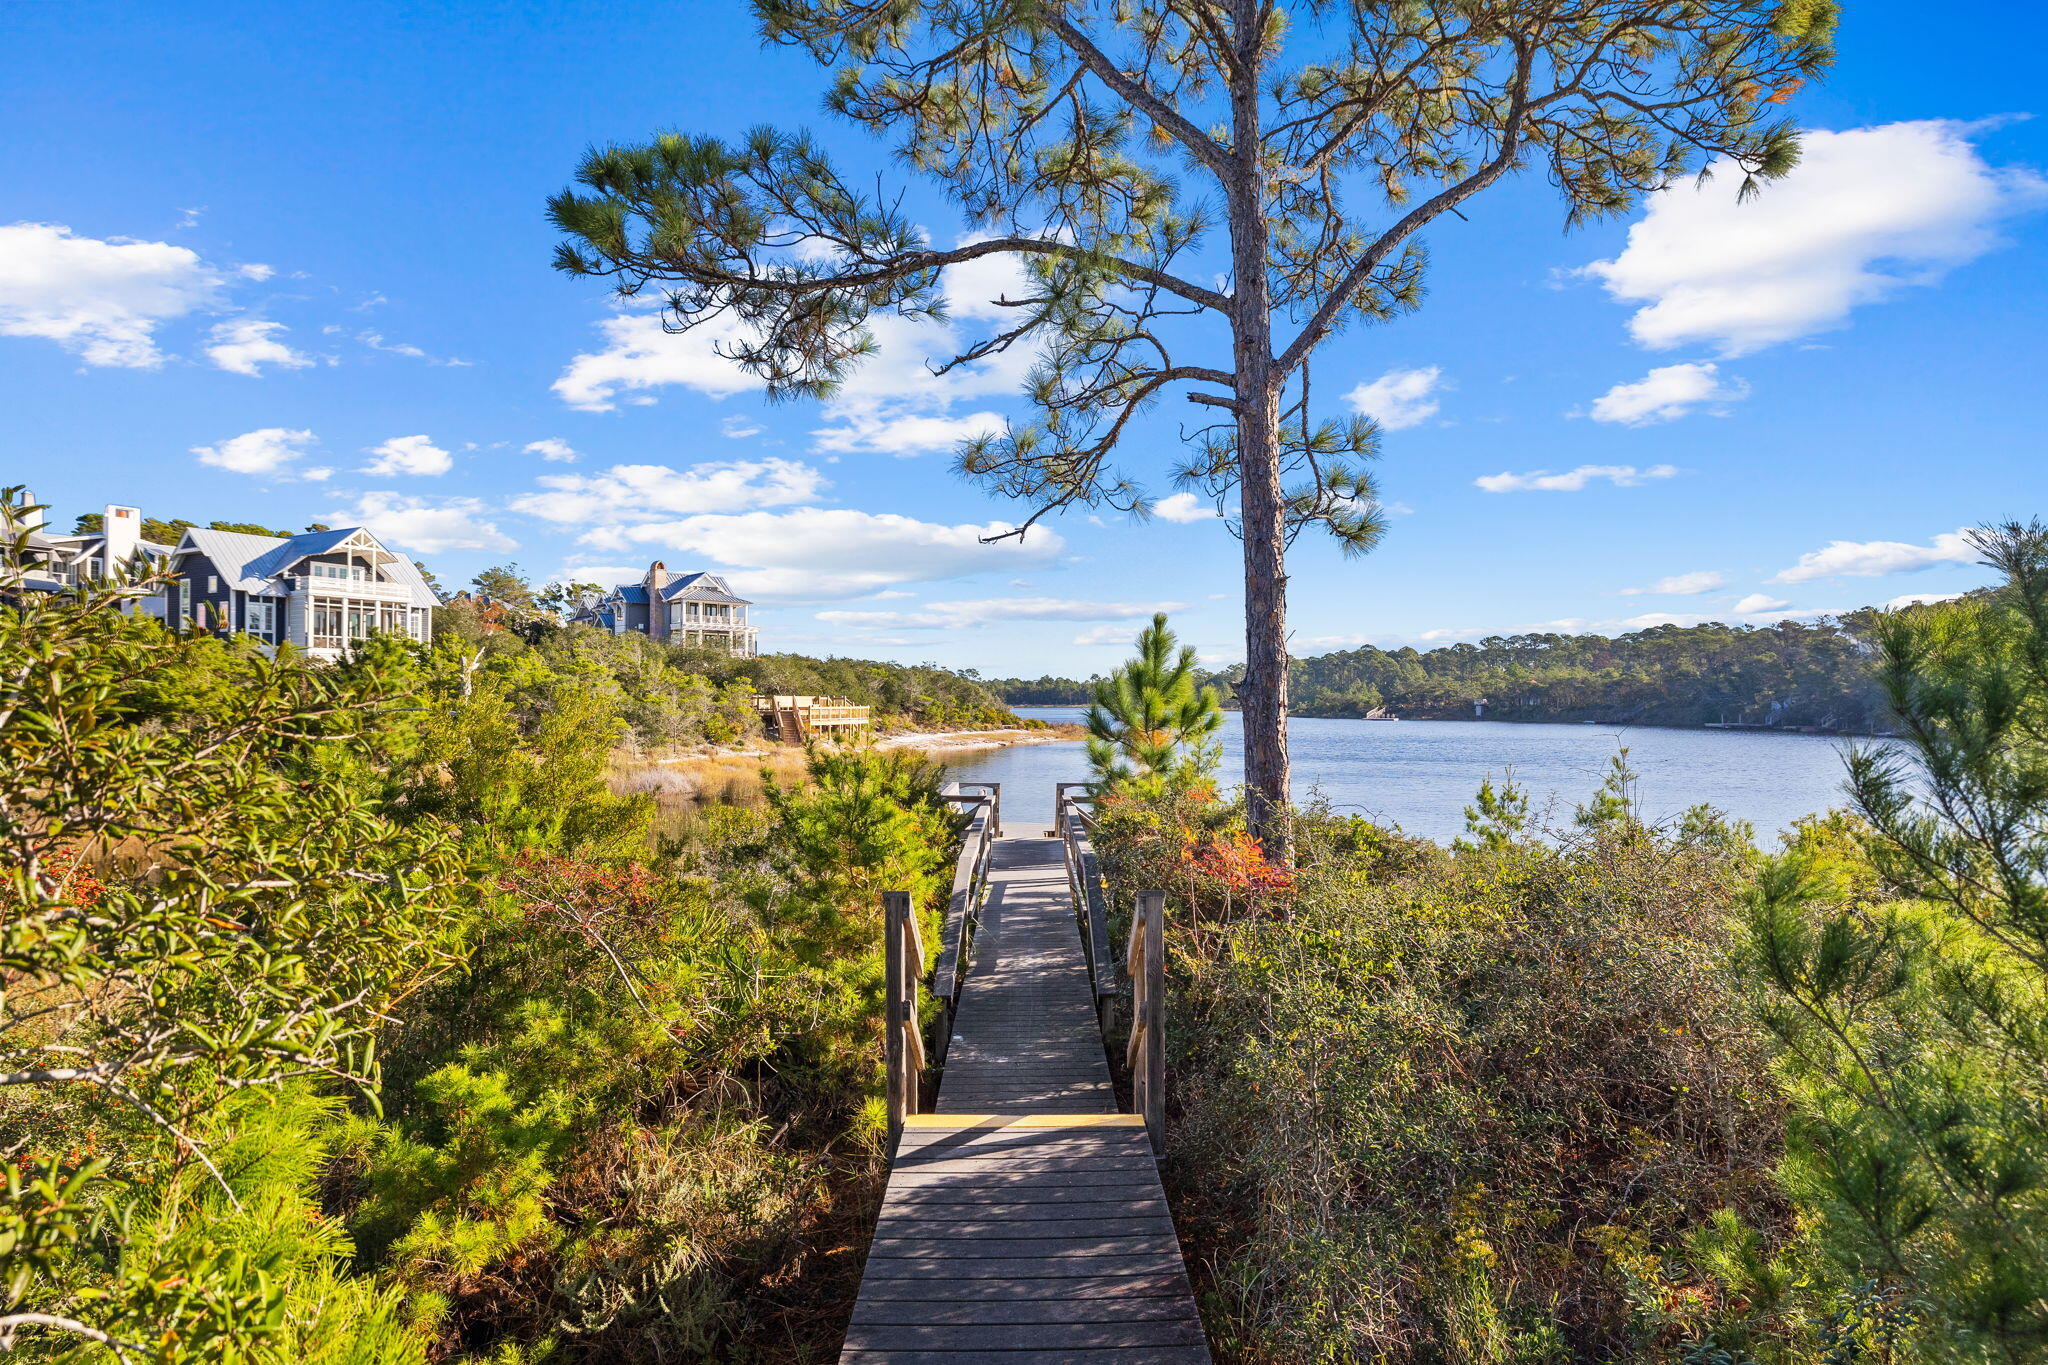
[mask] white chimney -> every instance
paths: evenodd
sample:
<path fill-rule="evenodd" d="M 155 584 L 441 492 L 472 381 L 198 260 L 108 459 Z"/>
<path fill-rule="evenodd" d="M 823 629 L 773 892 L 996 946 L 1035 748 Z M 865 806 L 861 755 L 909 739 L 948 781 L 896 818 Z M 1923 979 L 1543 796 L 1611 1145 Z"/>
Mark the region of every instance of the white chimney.
<path fill-rule="evenodd" d="M 141 516 L 138 508 L 106 505 L 103 514 L 103 528 L 106 572 L 110 573 L 119 567 L 126 565 L 136 552 L 141 538 Z"/>

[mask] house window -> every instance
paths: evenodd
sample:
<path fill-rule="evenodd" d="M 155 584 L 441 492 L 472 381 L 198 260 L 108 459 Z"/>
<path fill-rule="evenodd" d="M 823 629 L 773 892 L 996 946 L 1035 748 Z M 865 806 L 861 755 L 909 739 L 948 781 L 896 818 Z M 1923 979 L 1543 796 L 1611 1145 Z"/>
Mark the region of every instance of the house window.
<path fill-rule="evenodd" d="M 250 599 L 245 606 L 245 632 L 269 639 L 275 638 L 275 616 L 276 604 L 269 600 Z"/>
<path fill-rule="evenodd" d="M 339 603 L 331 600 L 315 601 L 311 611 L 312 623 L 312 647 L 339 650 L 342 646 L 343 613 Z"/>
<path fill-rule="evenodd" d="M 209 575 L 207 581 L 207 591 L 209 595 L 217 594 L 219 590 L 219 580 L 217 576 L 213 575 Z"/>
<path fill-rule="evenodd" d="M 410 613 L 412 638 L 421 641 L 428 640 L 430 632 L 430 614 L 427 609 L 413 608 Z"/>

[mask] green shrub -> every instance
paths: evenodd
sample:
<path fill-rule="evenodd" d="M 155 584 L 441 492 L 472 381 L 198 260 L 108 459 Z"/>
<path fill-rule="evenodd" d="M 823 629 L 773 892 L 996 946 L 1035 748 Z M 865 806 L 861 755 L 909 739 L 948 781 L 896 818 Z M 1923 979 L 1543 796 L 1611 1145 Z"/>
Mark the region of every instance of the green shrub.
<path fill-rule="evenodd" d="M 1660 1360 L 1684 1338 L 1639 1291 L 1638 1263 L 1686 1251 L 1691 1234 L 1724 1207 L 1775 1228 L 1776 1100 L 1738 990 L 1719 964 L 1727 943 L 1725 912 L 1748 858 L 1618 817 L 1541 840 L 1514 829 L 1515 793 L 1496 789 L 1474 814 L 1475 836 L 1453 852 L 1327 812 L 1299 816 L 1299 857 L 1288 885 L 1260 899 L 1234 889 L 1244 866 L 1184 851 L 1231 841 L 1238 812 L 1220 805 L 1111 807 L 1103 819 L 1119 904 L 1143 884 L 1163 885 L 1169 897 L 1169 1130 L 1164 1169 L 1204 1286 L 1205 1319 L 1223 1357 L 1255 1362 Z M 1688 1269 L 1659 1293 L 1709 1294 L 1709 1274 Z"/>

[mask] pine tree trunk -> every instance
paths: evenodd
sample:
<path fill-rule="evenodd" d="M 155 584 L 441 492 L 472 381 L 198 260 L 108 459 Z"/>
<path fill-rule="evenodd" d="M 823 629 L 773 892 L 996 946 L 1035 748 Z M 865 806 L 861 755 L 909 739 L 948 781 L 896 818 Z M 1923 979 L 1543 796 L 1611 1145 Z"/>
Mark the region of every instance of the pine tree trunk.
<path fill-rule="evenodd" d="M 1287 743 L 1288 678 L 1286 632 L 1285 524 L 1280 484 L 1277 389 L 1272 344 L 1272 307 L 1267 273 L 1268 227 L 1265 218 L 1265 172 L 1259 160 L 1259 71 L 1253 43 L 1242 49 L 1246 66 L 1233 80 L 1233 144 L 1238 153 L 1236 182 L 1227 187 L 1233 262 L 1233 325 L 1240 508 L 1244 560 L 1246 671 L 1239 693 L 1244 735 L 1245 777 L 1251 829 L 1270 859 L 1288 861 L 1289 761 Z M 1258 6 L 1239 0 L 1236 17 L 1240 34 L 1255 33 Z"/>
<path fill-rule="evenodd" d="M 1289 702 L 1286 615 L 1285 533 L 1277 445 L 1277 398 L 1269 392 L 1248 391 L 1238 423 L 1246 640 L 1246 672 L 1240 695 L 1248 804 L 1252 832 L 1272 859 L 1284 862 L 1288 856 L 1287 814 L 1290 780 L 1287 728 Z M 1240 359 L 1239 375 L 1246 375 L 1245 361 Z"/>

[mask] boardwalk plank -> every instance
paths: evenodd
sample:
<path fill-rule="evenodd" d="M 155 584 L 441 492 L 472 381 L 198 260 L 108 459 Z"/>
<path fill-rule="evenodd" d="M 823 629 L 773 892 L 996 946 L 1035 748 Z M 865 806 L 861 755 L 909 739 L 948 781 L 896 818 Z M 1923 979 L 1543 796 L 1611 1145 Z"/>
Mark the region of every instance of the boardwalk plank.
<path fill-rule="evenodd" d="M 1200 1345 L 1203 1340 L 1199 1324 L 1185 1319 L 1154 1321 L 1020 1324 L 856 1324 L 849 1332 L 845 1347 L 850 1350 L 899 1350 L 912 1349 L 1001 1352 L 1054 1349 L 1080 1352 L 1102 1349 Z"/>
<path fill-rule="evenodd" d="M 1068 1365 L 1072 1362 L 1083 1362 L 1087 1365 L 1209 1365 L 1211 1358 L 1205 1346 L 1190 1346 L 1097 1349 L 1080 1354 L 1068 1350 L 996 1352 L 912 1349 L 876 1351 L 858 1349 L 841 1354 L 842 1365 Z"/>
<path fill-rule="evenodd" d="M 1086 1296 L 1044 1299 L 964 1299 L 953 1301 L 867 1299 L 856 1309 L 854 1325 L 999 1324 L 1196 1321 L 1195 1310 L 1179 1283 L 1153 1295 Z"/>
<path fill-rule="evenodd" d="M 1210 1360 L 1146 1131 L 1118 1115 L 1057 841 L 1018 838 L 994 844 L 990 884 L 940 1078 L 936 1115 L 914 1115 L 902 1133 L 841 1361 L 843 1365 L 1204 1365 Z"/>

